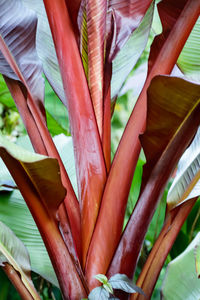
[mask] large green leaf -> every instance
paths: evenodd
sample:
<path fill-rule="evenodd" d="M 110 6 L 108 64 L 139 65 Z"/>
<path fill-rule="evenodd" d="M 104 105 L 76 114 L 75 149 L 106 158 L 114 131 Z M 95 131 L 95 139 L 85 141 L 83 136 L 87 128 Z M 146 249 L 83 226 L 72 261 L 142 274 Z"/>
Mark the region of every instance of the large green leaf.
<path fill-rule="evenodd" d="M 177 62 L 178 65 L 181 70 L 186 76 L 192 80 L 199 82 L 200 80 L 200 17 L 199 17 L 187 41 L 181 53 Z"/>
<path fill-rule="evenodd" d="M 0 73 L 0 88 L 1 86 L 0 93 L 0 103 L 1 103 L 7 107 L 13 109 L 13 110 L 17 110 L 14 102 L 11 96 L 8 88 L 4 80 L 2 75 Z"/>
<path fill-rule="evenodd" d="M 181 300 L 185 299 L 190 300 L 200 300 L 200 288 L 199 279 L 196 272 L 195 263 L 195 251 L 196 247 L 199 247 L 200 243 L 200 232 L 193 241 L 184 252 L 171 262 L 168 266 L 162 288 L 162 300 Z"/>
<path fill-rule="evenodd" d="M 31 261 L 32 270 L 40 275 L 52 283 L 58 286 L 58 282 L 48 255 L 40 234 L 23 198 L 18 190 L 16 190 L 12 193 L 0 193 L 0 220 L 7 224 L 23 242 L 26 246 L 29 252 Z M 73 149 L 72 138 L 70 137 L 66 137 L 64 134 L 54 137 L 54 141 L 57 147 L 70 178 L 75 191 L 77 192 L 77 187 L 75 166 Z M 17 143 L 28 151 L 33 151 L 31 143 L 27 135 L 23 137 L 20 137 L 17 141 Z M 0 174 L 1 181 L 12 180 L 12 178 L 3 162 L 1 161 Z"/>
<path fill-rule="evenodd" d="M 58 286 L 58 283 L 51 263 L 45 247 L 40 234 L 22 196 L 18 190 L 13 191 L 15 192 L 9 193 L 0 193 L 0 220 L 6 224 L 9 228 L 13 230 L 17 237 L 21 239 L 21 240 L 27 248 L 30 256 L 32 270 L 40 275 L 52 283 Z"/>
<path fill-rule="evenodd" d="M 23 244 L 16 236 L 4 223 L 0 222 L 0 265 L 3 267 L 4 263 L 8 263 L 13 266 L 14 269 L 20 273 L 21 279 L 25 286 L 28 290 L 34 299 L 40 299 L 40 298 L 35 289 L 31 279 L 31 267 L 29 257 L 27 250 Z"/>
<path fill-rule="evenodd" d="M 179 162 L 177 171 L 176 176 L 171 187 L 169 191 L 167 200 L 168 206 L 170 210 L 187 200 L 196 197 L 200 195 L 200 167 L 199 169 L 200 161 L 200 129 L 199 129 L 191 145 L 185 152 Z"/>
<path fill-rule="evenodd" d="M 77 183 L 75 166 L 74 153 L 73 146 L 72 137 L 68 136 L 63 135 L 65 134 L 61 134 L 54 137 L 53 140 L 57 148 L 68 174 L 74 190 L 75 190 L 76 194 L 78 193 L 77 188 Z M 29 151 L 33 151 L 33 149 L 30 141 L 27 135 L 22 137 L 18 138 L 17 143 L 19 145 L 25 149 Z"/>
<path fill-rule="evenodd" d="M 50 158 L 27 151 L 15 144 L 10 142 L 4 137 L 0 135 L 0 154 L 6 164 L 12 164 L 12 169 L 9 170 L 16 181 L 19 175 L 19 166 L 21 166 L 20 172 L 20 176 L 24 178 L 25 181 L 30 180 L 40 197 L 43 203 L 52 214 L 56 213 L 58 206 L 64 198 L 66 193 L 61 181 L 59 167 L 58 163 L 56 159 Z M 22 191 L 24 187 L 22 183 L 20 187 Z"/>
<path fill-rule="evenodd" d="M 16 187 L 16 185 L 13 180 L 7 168 L 6 168 L 4 163 L 0 157 L 0 191 L 7 190 L 12 190 L 13 187 Z"/>

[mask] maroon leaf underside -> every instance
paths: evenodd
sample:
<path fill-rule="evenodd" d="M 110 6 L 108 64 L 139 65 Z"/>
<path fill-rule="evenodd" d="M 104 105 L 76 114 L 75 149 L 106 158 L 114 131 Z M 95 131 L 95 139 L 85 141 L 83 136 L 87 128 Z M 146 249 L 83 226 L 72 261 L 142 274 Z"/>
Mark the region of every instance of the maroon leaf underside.
<path fill-rule="evenodd" d="M 171 31 L 166 42 L 163 46 L 148 77 L 127 125 L 114 158 L 109 174 L 106 185 L 102 201 L 101 208 L 93 236 L 88 255 L 86 270 L 86 274 L 90 289 L 97 285 L 97 281 L 92 277 L 96 274 L 102 273 L 105 274 L 113 256 L 120 239 L 125 210 L 134 170 L 137 162 L 141 147 L 140 143 L 138 138 L 140 134 L 144 132 L 146 120 L 146 91 L 153 77 L 158 74 L 170 74 L 185 43 L 198 17 L 200 8 L 200 4 L 193 0 L 189 0 L 180 17 Z M 116 265 L 117 271 L 112 274 L 118 273 L 118 261 Z M 127 172 L 122 172 L 122 167 Z M 115 217 L 113 217 L 113 210 L 115 213 Z M 112 235 L 112 241 L 110 238 Z"/>
<path fill-rule="evenodd" d="M 163 0 L 165 1 L 161 1 L 158 5 L 158 10 L 163 29 L 162 33 L 155 38 L 152 44 L 148 62 L 148 72 L 150 72 L 158 56 L 160 51 L 164 44 L 169 34 L 176 22 L 185 6 L 187 2 L 187 0 L 180 0 L 176 1 L 170 0 Z"/>
<path fill-rule="evenodd" d="M 75 240 L 79 241 L 77 245 L 77 248 L 80 242 L 77 237 L 80 235 L 80 215 L 78 202 L 76 198 L 75 194 L 68 176 L 64 166 L 58 152 L 56 148 L 49 132 L 44 121 L 40 111 L 36 105 L 28 86 L 27 82 L 20 70 L 14 58 L 7 47 L 5 43 L 0 36 L 0 46 L 2 52 L 9 64 L 27 89 L 27 102 L 28 108 L 36 123 L 40 134 L 46 149 L 48 155 L 52 157 L 57 158 L 60 166 L 63 185 L 66 187 L 68 192 L 65 203 L 69 214 L 70 223 Z"/>
<path fill-rule="evenodd" d="M 116 56 L 119 51 L 125 44 L 128 39 L 135 29 L 138 27 L 142 20 L 149 7 L 153 0 L 147 0 L 143 1 L 137 0 L 111 0 L 108 5 L 107 28 L 107 33 L 108 37 L 107 42 L 109 45 L 110 50 L 107 54 L 110 63 Z M 112 31 L 112 35 L 110 34 Z"/>
<path fill-rule="evenodd" d="M 106 172 L 105 165 L 101 143 L 96 121 L 87 83 L 75 37 L 64 0 L 56 1 L 44 0 L 45 5 L 53 37 L 59 63 L 65 91 L 68 102 L 67 103 L 75 154 L 78 185 L 79 197 L 81 203 L 82 221 L 83 265 L 87 254 L 87 251 L 97 217 L 106 178 Z M 69 39 L 63 39 L 63 36 L 67 36 Z M 52 15 L 52 10 L 55 13 Z"/>
<path fill-rule="evenodd" d="M 148 92 L 149 98 L 148 102 L 149 114 L 146 132 L 142 138 L 142 142 L 145 153 L 151 152 L 149 156 L 147 155 L 147 165 L 151 165 L 151 161 L 154 149 L 153 145 L 159 138 L 162 132 L 165 140 L 165 145 L 158 150 L 156 163 L 153 159 L 154 168 L 152 168 L 151 175 L 138 201 L 127 226 L 124 232 L 108 272 L 109 276 L 115 273 L 124 273 L 131 277 L 135 268 L 140 249 L 146 232 L 154 212 L 160 196 L 171 173 L 185 149 L 191 141 L 199 125 L 199 111 L 200 105 L 199 100 L 200 90 L 200 86 L 195 86 L 190 83 L 177 78 L 170 78 L 159 76 L 154 78 Z M 156 105 L 153 95 L 154 91 L 159 105 L 159 99 L 165 98 L 165 105 L 160 106 L 165 114 L 163 119 L 163 112 L 156 109 Z M 181 105 L 184 98 L 188 105 Z M 174 96 L 170 93 L 174 88 Z M 152 124 L 148 131 L 148 124 Z M 165 112 L 171 106 L 171 110 Z M 176 102 L 179 101 L 179 108 Z M 185 111 L 183 115 L 179 113 Z M 176 109 L 178 114 L 175 116 Z M 148 162 L 148 156 L 151 159 Z M 156 120 L 155 124 L 151 123 Z M 151 141 L 152 137 L 156 138 Z M 181 107 L 185 107 L 183 111 Z"/>
<path fill-rule="evenodd" d="M 0 34 L 5 43 L 12 54 L 23 76 L 26 80 L 28 86 L 34 100 L 44 116 L 45 116 L 45 112 L 43 107 L 44 89 L 44 81 L 42 77 L 42 66 L 37 55 L 35 45 L 36 34 L 37 20 L 36 14 L 32 10 L 28 10 L 20 1 L 7 0 L 3 0 L 0 4 Z M 19 77 L 6 60 L 2 53 L 0 51 L 0 73 L 12 79 L 17 80 L 22 80 Z"/>

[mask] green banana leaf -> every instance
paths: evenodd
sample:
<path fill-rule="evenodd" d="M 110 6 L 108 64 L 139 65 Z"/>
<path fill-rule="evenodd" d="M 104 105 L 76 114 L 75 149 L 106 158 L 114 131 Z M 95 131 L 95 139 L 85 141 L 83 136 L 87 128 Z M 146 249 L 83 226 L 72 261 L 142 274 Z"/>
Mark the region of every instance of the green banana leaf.
<path fill-rule="evenodd" d="M 199 128 L 193 141 L 189 147 L 185 152 L 181 158 L 178 165 L 178 169 L 172 185 L 170 188 L 167 199 L 168 208 L 170 210 L 184 202 L 200 195 L 200 170 L 199 166 L 200 160 L 200 128 Z"/>
<path fill-rule="evenodd" d="M 200 30 L 200 17 L 199 17 L 187 41 L 179 57 L 177 64 L 180 69 L 186 76 L 188 78 L 193 81 L 200 82 L 200 40 L 199 36 Z"/>
<path fill-rule="evenodd" d="M 18 190 L 14 190 L 12 193 L 4 192 L 0 192 L 0 220 L 6 224 L 21 240 L 27 248 L 30 256 L 32 270 L 40 275 L 58 287 L 58 282 L 48 255 L 45 247 L 39 232 L 22 196 Z M 63 133 L 61 135 L 54 137 L 54 141 L 62 158 L 64 163 L 67 170 L 73 186 L 76 192 L 77 192 L 76 174 L 75 170 L 74 157 L 71 137 L 66 137 Z M 21 146 L 27 150 L 32 152 L 32 146 L 27 135 L 19 138 L 17 142 Z M 3 180 L 2 174 L 7 174 L 9 180 L 13 179 L 12 178 L 7 169 L 4 163 L 2 161 L 0 171 L 0 180 Z"/>
<path fill-rule="evenodd" d="M 13 266 L 14 269 L 19 272 L 22 281 L 25 286 L 35 300 L 41 299 L 40 298 L 35 289 L 33 283 L 31 279 L 31 267 L 29 257 L 27 250 L 21 241 L 16 236 L 4 223 L 0 222 L 0 266 L 4 266 L 5 263 L 8 263 Z"/>
<path fill-rule="evenodd" d="M 192 242 L 187 248 L 184 252 L 171 262 L 168 265 L 165 277 L 162 288 L 161 297 L 162 300 L 181 300 L 185 299 L 190 300 L 200 300 L 200 280 L 196 271 L 195 263 L 195 259 L 196 248 L 200 246 L 200 234 L 199 232 Z"/>

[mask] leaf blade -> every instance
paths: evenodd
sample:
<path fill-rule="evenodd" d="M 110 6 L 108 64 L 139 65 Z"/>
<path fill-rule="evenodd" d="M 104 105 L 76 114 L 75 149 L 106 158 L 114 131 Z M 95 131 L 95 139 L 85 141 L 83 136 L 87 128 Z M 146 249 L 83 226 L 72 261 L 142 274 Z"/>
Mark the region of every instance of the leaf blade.
<path fill-rule="evenodd" d="M 140 288 L 134 284 L 132 280 L 131 280 L 124 274 L 116 274 L 110 278 L 109 281 L 109 282 L 114 289 L 119 289 L 126 292 L 127 293 L 139 293 L 143 295 L 145 295 L 141 288 Z"/>
<path fill-rule="evenodd" d="M 168 193 L 167 202 L 169 211 L 170 210 L 184 202 L 192 198 L 196 197 L 200 195 L 200 181 L 199 183 L 200 175 L 199 167 L 200 151 L 199 145 L 200 133 L 200 129 L 198 129 L 197 133 L 191 145 L 185 152 L 181 158 L 178 165 L 178 169 L 176 175 Z"/>
<path fill-rule="evenodd" d="M 1 265 L 6 262 L 7 262 L 13 266 L 15 270 L 19 272 L 21 276 L 22 281 L 34 299 L 40 299 L 40 298 L 35 289 L 31 280 L 31 276 L 30 275 L 31 269 L 28 252 L 27 251 L 23 244 L 14 234 L 7 226 L 0 221 L 0 253 L 1 251 L 0 258 L 0 265 Z"/>
<path fill-rule="evenodd" d="M 0 8 L 0 16 L 1 20 L 0 29 L 1 37 L 4 41 L 16 62 L 20 70 L 27 82 L 30 90 L 34 98 L 38 104 L 42 105 L 44 94 L 44 81 L 42 78 L 42 66 L 38 58 L 35 48 L 36 27 L 37 23 L 37 19 L 35 14 L 31 11 L 27 9 L 23 6 L 21 1 L 7 0 L 9 1 L 1 1 Z M 1 52 L 0 57 L 0 73 L 1 73 L 15 80 L 21 80 L 21 78 L 16 75 L 8 64 L 5 60 Z M 12 18 L 9 16 L 12 15 Z"/>

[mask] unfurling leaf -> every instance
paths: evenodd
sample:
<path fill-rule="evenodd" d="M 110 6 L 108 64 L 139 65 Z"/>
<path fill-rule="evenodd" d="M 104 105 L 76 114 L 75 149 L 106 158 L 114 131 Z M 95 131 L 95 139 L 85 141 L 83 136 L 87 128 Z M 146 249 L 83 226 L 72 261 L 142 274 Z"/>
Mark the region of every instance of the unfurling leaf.
<path fill-rule="evenodd" d="M 108 280 L 106 276 L 102 274 L 98 274 L 94 276 L 97 280 L 104 284 L 108 282 Z"/>
<path fill-rule="evenodd" d="M 111 285 L 108 281 L 107 277 L 105 275 L 101 274 L 98 274 L 94 276 L 96 279 L 102 283 L 103 283 L 103 288 L 107 291 L 109 292 L 107 293 L 113 294 L 113 290 Z"/>

